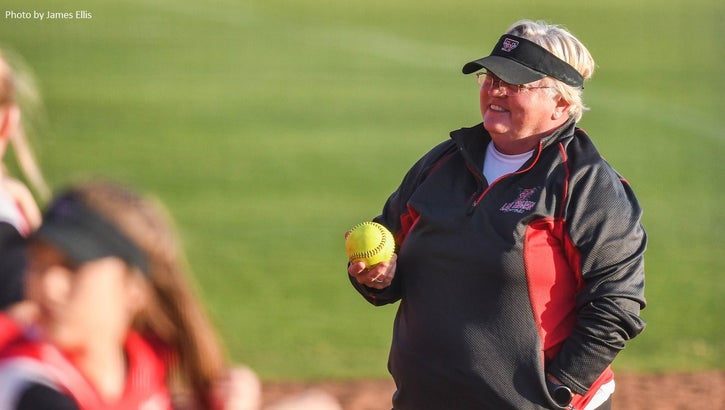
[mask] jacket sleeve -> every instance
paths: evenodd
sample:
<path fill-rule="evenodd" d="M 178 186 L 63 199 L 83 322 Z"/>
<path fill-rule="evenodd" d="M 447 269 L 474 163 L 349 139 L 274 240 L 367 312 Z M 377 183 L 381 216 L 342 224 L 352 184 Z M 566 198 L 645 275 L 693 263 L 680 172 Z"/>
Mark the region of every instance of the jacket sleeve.
<path fill-rule="evenodd" d="M 384 205 L 382 213 L 373 220 L 387 227 L 393 234 L 396 240 L 396 253 L 404 240 L 411 225 L 405 222 L 411 217 L 408 207 L 408 200 L 426 177 L 442 160 L 457 151 L 457 146 L 450 139 L 435 147 L 416 162 L 406 174 L 396 191 L 392 193 Z M 359 283 L 353 278 L 348 275 L 353 287 L 371 304 L 378 306 L 397 302 L 401 298 L 400 279 L 397 274 L 389 287 L 381 290 L 371 288 Z"/>
<path fill-rule="evenodd" d="M 17 302 L 23 300 L 23 279 L 25 264 L 25 255 L 23 239 L 22 235 L 16 230 L 14 226 L 8 223 L 0 221 L 0 284 L 0 309 L 5 309 Z"/>
<path fill-rule="evenodd" d="M 30 385 L 22 395 L 14 409 L 19 410 L 79 410 L 79 408 L 72 398 L 50 387 L 39 383 L 30 384 Z"/>
<path fill-rule="evenodd" d="M 633 338 L 643 331 L 645 324 L 639 312 L 645 307 L 644 288 L 644 254 L 647 238 L 641 223 L 641 209 L 628 183 L 602 160 L 579 175 L 572 175 L 569 200 L 565 213 L 569 235 L 579 254 L 579 267 L 584 285 L 576 297 L 577 319 L 572 332 L 550 364 L 547 370 L 579 394 L 584 394 L 601 373 L 611 364 L 615 357 L 624 347 L 626 341 Z"/>

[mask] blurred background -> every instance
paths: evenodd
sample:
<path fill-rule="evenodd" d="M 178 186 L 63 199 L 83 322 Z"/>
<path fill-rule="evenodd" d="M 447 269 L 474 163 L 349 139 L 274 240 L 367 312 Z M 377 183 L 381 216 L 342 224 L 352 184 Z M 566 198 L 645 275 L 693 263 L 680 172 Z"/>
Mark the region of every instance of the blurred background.
<path fill-rule="evenodd" d="M 325 0 L 220 0 L 205 2 L 182 0 L 96 0 L 92 1 L 4 0 L 0 9 L 0 46 L 20 57 L 35 78 L 44 104 L 26 113 L 34 146 L 47 179 L 55 190 L 74 180 L 98 176 L 115 178 L 161 198 L 175 218 L 199 289 L 234 361 L 251 365 L 264 379 L 333 379 L 384 377 L 395 306 L 372 308 L 351 287 L 346 276 L 343 234 L 352 225 L 375 216 L 415 160 L 457 128 L 480 123 L 475 77 L 461 75 L 461 64 L 488 54 L 502 32 L 520 18 L 541 19 L 567 27 L 590 48 L 599 68 L 583 94 L 590 109 L 580 123 L 610 163 L 631 182 L 645 211 L 644 223 L 650 238 L 647 254 L 647 330 L 619 356 L 614 368 L 639 372 L 725 368 L 724 298 L 725 144 L 722 73 L 725 3 L 714 0 L 659 0 L 591 2 L 537 1 Z M 45 19 L 13 17 L 8 11 L 46 14 Z M 47 19 L 47 11 L 72 13 L 73 19 Z"/>

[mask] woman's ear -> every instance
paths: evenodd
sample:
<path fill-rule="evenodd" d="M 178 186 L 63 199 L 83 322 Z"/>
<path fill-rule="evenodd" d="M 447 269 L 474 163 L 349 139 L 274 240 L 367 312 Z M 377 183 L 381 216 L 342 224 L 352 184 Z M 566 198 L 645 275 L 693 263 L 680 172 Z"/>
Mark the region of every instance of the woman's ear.
<path fill-rule="evenodd" d="M 553 120 L 557 120 L 563 117 L 568 119 L 568 114 L 571 104 L 563 98 L 559 96 L 557 100 L 551 117 Z"/>
<path fill-rule="evenodd" d="M 72 287 L 72 272 L 64 267 L 58 266 L 54 266 L 49 268 L 44 272 L 40 274 L 41 276 L 37 278 L 42 293 L 42 297 L 53 311 L 57 308 L 61 308 L 67 304 L 69 299 Z"/>
<path fill-rule="evenodd" d="M 150 290 L 148 282 L 143 273 L 134 267 L 129 277 L 127 285 L 127 295 L 126 300 L 130 315 L 134 316 L 144 308 L 148 302 L 149 294 Z"/>

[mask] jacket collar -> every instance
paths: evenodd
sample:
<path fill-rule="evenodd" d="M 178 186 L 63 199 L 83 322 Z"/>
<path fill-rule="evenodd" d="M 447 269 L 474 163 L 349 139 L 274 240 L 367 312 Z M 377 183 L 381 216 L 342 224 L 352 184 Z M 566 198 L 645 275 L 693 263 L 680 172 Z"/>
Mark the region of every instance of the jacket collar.
<path fill-rule="evenodd" d="M 467 158 L 471 160 L 476 164 L 482 164 L 486 149 L 491 140 L 491 136 L 481 123 L 473 127 L 455 130 L 450 133 L 450 137 L 457 145 L 460 151 L 464 152 Z M 550 134 L 541 139 L 537 153 L 539 149 L 544 149 L 558 141 L 574 134 L 576 127 L 575 120 L 571 119 L 560 127 L 556 129 Z"/>

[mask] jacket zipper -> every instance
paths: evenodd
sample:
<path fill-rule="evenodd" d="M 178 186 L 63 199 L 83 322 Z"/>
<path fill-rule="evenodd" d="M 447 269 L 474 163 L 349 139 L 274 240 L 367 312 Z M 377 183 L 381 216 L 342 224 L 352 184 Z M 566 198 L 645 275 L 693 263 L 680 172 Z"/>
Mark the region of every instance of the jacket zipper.
<path fill-rule="evenodd" d="M 478 195 L 478 191 L 472 196 L 473 200 L 467 211 L 466 215 L 471 215 L 475 210 L 480 203 L 483 198 L 494 184 L 501 179 L 512 174 L 508 174 L 503 176 L 496 180 L 492 183 L 479 194 Z"/>
<path fill-rule="evenodd" d="M 472 198 L 471 204 L 468 208 L 466 215 L 471 215 L 475 210 L 485 195 L 491 187 L 498 179 L 491 184 L 485 189 L 480 189 L 486 181 L 481 179 L 478 172 L 473 169 L 468 161 L 466 161 L 466 166 L 469 170 L 479 182 L 479 189 L 475 191 L 471 198 Z"/>
<path fill-rule="evenodd" d="M 540 141 L 538 148 L 535 154 L 535 158 L 527 168 L 507 174 L 501 176 L 488 185 L 480 194 L 478 194 L 480 187 L 472 196 L 473 200 L 466 213 L 466 215 L 471 215 L 475 210 L 484 197 L 497 182 L 509 176 L 526 172 L 534 166 L 538 161 L 543 147 Z M 474 177 L 481 182 L 480 173 L 472 167 L 470 161 L 465 161 L 467 169 L 474 174 Z M 463 151 L 463 155 L 467 157 L 467 154 Z M 486 182 L 484 178 L 483 182 Z"/>

